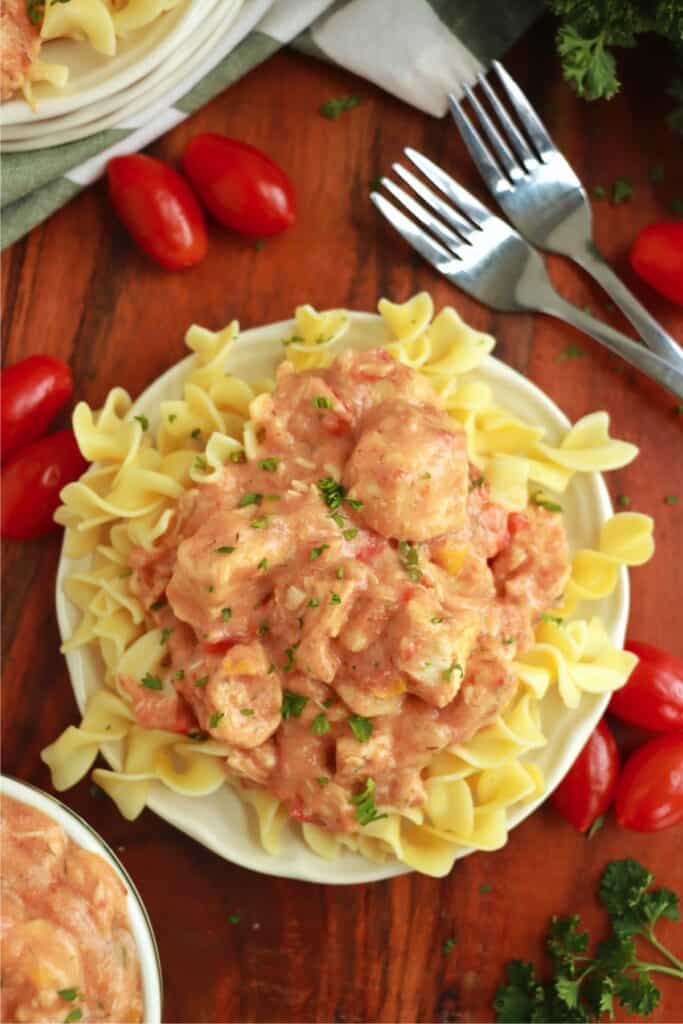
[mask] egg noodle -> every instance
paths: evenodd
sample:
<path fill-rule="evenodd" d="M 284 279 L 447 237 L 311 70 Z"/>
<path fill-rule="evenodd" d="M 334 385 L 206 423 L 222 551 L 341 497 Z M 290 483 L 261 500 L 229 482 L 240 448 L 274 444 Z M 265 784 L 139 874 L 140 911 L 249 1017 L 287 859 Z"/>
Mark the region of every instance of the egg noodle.
<path fill-rule="evenodd" d="M 100 54 L 111 57 L 117 54 L 117 40 L 149 25 L 165 12 L 177 6 L 181 0 L 45 0 L 44 5 L 38 0 L 27 0 L 30 17 L 41 16 L 40 40 L 44 42 L 61 38 L 68 38 L 84 41 Z M 69 80 L 69 66 L 44 62 L 38 58 L 32 62 L 22 86 L 23 96 L 33 106 L 32 84 L 44 81 L 59 89 L 64 88 Z"/>
<path fill-rule="evenodd" d="M 89 772 L 103 743 L 118 743 L 121 771 L 96 769 L 92 776 L 129 820 L 142 812 L 152 785 L 159 782 L 183 796 L 207 796 L 228 782 L 256 814 L 261 844 L 275 855 L 288 814 L 272 793 L 229 777 L 223 763 L 230 747 L 212 739 L 200 743 L 177 733 L 140 728 L 118 677 L 142 678 L 152 672 L 171 688 L 161 629 L 151 627 L 130 583 L 129 555 L 137 545 L 150 549 L 166 530 L 182 492 L 217 476 L 232 451 L 244 448 L 251 458 L 256 444 L 248 409 L 258 394 L 274 389 L 271 380 L 251 385 L 224 370 L 240 330 L 236 321 L 217 333 L 192 325 L 185 338 L 194 355 L 179 399 L 160 401 L 155 431 L 144 416 L 133 416 L 130 396 L 121 388 L 113 388 L 99 412 L 80 402 L 73 415 L 74 428 L 83 456 L 95 464 L 80 480 L 65 487 L 55 519 L 66 527 L 65 554 L 83 566 L 64 582 L 65 595 L 81 612 L 80 622 L 62 650 L 94 645 L 104 661 L 103 687 L 90 697 L 79 729 L 71 726 L 41 754 L 59 791 L 72 786 Z M 545 789 L 541 770 L 525 756 L 546 744 L 541 717 L 544 696 L 554 689 L 568 709 L 576 708 L 584 694 L 608 693 L 624 684 L 638 659 L 614 647 L 600 618 L 571 618 L 580 602 L 600 601 L 616 587 L 620 567 L 644 564 L 653 554 L 652 519 L 628 512 L 613 516 L 603 526 L 595 548 L 576 551 L 562 604 L 543 617 L 534 644 L 511 664 L 519 684 L 514 698 L 493 723 L 465 742 L 438 753 L 426 770 L 427 804 L 371 821 L 357 834 L 333 833 L 306 822 L 300 826 L 303 839 L 320 857 L 334 858 L 345 846 L 379 862 L 391 856 L 430 876 L 447 874 L 461 848 L 495 850 L 507 841 L 507 809 L 538 798 Z M 445 408 L 466 430 L 469 457 L 490 484 L 491 498 L 510 512 L 526 508 L 531 493 L 538 503 L 566 490 L 574 474 L 617 469 L 635 459 L 637 447 L 610 437 L 608 414 L 598 411 L 578 421 L 557 446 L 545 442 L 543 429 L 521 420 L 494 402 L 491 388 L 473 373 L 494 346 L 494 338 L 468 327 L 451 307 L 435 316 L 431 296 L 422 292 L 402 305 L 381 300 L 378 308 L 388 331 L 387 352 L 428 378 Z M 353 334 L 353 322 L 345 310 L 318 312 L 308 305 L 297 308 L 295 334 L 283 340 L 283 354 L 298 371 L 328 366 Z M 210 438 L 205 448 L 192 437 Z"/>

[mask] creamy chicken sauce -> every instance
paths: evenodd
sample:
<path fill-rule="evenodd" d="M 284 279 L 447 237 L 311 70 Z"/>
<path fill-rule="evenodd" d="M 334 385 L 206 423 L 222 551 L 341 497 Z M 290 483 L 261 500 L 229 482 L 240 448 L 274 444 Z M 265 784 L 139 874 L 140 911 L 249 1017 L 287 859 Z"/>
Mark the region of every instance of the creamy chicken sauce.
<path fill-rule="evenodd" d="M 141 724 L 209 736 L 230 744 L 227 771 L 271 790 L 295 817 L 337 831 L 357 831 L 367 819 L 352 800 L 371 783 L 377 808 L 407 809 L 425 803 L 424 770 L 439 750 L 469 738 L 492 721 L 513 696 L 515 685 L 509 666 L 517 652 L 532 644 L 534 624 L 562 593 L 570 569 L 562 516 L 535 505 L 511 515 L 490 500 L 486 483 L 468 459 L 465 430 L 439 407 L 439 400 L 426 379 L 378 351 L 342 354 L 329 369 L 296 374 L 288 362 L 279 367 L 274 394 L 259 396 L 250 407 L 260 452 L 253 460 L 238 452 L 217 479 L 184 495 L 170 529 L 151 551 L 137 549 L 132 556 L 132 585 L 163 633 L 173 690 L 160 689 L 160 680 L 121 678 Z"/>
<path fill-rule="evenodd" d="M 59 824 L 33 807 L 3 796 L 1 811 L 2 868 L 2 905 L 0 918 L 2 1022 L 73 1022 L 77 1021 L 138 1022 L 144 1018 L 137 950 L 128 919 L 125 887 L 105 859 L 74 844 Z"/>
<path fill-rule="evenodd" d="M 0 100 L 4 101 L 9 99 L 22 88 L 32 66 L 37 59 L 41 44 L 39 24 L 35 25 L 31 22 L 28 11 L 29 5 L 27 0 L 0 0 Z"/>

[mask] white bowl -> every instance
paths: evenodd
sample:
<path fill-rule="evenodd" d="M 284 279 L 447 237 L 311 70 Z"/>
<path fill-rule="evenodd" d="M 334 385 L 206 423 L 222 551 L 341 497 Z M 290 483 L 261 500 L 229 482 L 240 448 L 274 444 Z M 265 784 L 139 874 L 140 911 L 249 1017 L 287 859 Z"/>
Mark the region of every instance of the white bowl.
<path fill-rule="evenodd" d="M 137 946 L 141 975 L 145 1024 L 162 1024 L 162 977 L 160 959 L 151 923 L 141 898 L 131 878 L 122 864 L 104 841 L 87 822 L 57 799 L 30 785 L 7 776 L 0 775 L 0 796 L 6 796 L 39 810 L 63 827 L 68 837 L 81 848 L 100 855 L 110 864 L 127 890 L 127 908 L 133 936 Z"/>
<path fill-rule="evenodd" d="M 260 845 L 251 812 L 229 785 L 205 798 L 186 798 L 155 782 L 147 804 L 157 814 L 227 860 L 266 874 L 328 884 L 347 884 L 376 881 L 408 872 L 410 868 L 393 860 L 379 865 L 347 851 L 335 861 L 326 861 L 314 854 L 290 823 L 285 827 L 280 855 L 270 857 Z M 557 694 L 551 692 L 541 704 L 547 746 L 527 756 L 544 771 L 547 788 L 540 800 L 508 810 L 508 825 L 511 829 L 531 814 L 560 782 L 576 758 L 607 706 L 609 695 L 584 695 L 577 710 L 567 710 Z M 495 399 L 520 417 L 545 428 L 548 441 L 556 444 L 571 425 L 566 417 L 541 390 L 514 370 L 489 356 L 476 373 L 492 387 Z M 571 550 L 597 544 L 601 525 L 613 512 L 605 482 L 599 474 L 577 475 L 562 498 Z M 272 376 L 276 364 L 282 360 L 281 340 L 293 334 L 296 323 L 292 320 L 244 331 L 231 350 L 225 369 L 250 381 Z M 183 381 L 194 357 L 187 357 L 153 382 L 137 400 L 131 414 L 145 414 L 154 428 L 157 424 L 160 400 L 181 397 Z M 103 668 L 98 652 L 86 646 L 67 653 L 66 659 L 76 699 L 82 711 L 88 697 L 102 686 Z M 622 568 L 616 589 L 605 601 L 590 603 L 586 614 L 600 616 L 614 645 L 623 645 L 629 606 L 628 575 Z M 340 346 L 365 350 L 391 341 L 382 318 L 368 313 L 351 313 L 352 323 Z M 62 639 L 70 638 L 80 619 L 80 612 L 64 597 L 62 580 L 87 564 L 87 560 L 75 561 L 62 554 L 58 569 L 56 595 L 57 617 Z M 105 757 L 119 770 L 120 764 L 116 745 L 105 746 Z M 471 851 L 463 849 L 457 856 L 467 856 Z"/>

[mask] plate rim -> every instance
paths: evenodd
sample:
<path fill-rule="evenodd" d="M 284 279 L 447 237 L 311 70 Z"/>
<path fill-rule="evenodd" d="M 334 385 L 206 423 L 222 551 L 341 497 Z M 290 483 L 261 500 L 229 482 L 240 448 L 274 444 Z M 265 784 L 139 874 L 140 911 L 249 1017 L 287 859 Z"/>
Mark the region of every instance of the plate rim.
<path fill-rule="evenodd" d="M 326 885 L 364 884 L 388 879 L 412 872 L 412 868 L 397 859 L 378 864 L 344 850 L 337 862 L 329 862 L 315 855 L 320 864 L 338 863 L 345 857 L 361 858 L 368 870 L 353 877 L 325 877 L 324 873 L 300 871 L 294 864 L 290 867 L 278 857 L 270 857 L 270 871 L 260 868 L 239 855 L 229 855 L 202 829 L 187 823 L 178 824 L 163 807 L 163 784 L 157 783 L 150 793 L 146 806 L 165 821 L 200 843 L 225 860 L 247 869 L 272 876 Z M 513 823 L 508 823 L 508 842 L 513 830 L 540 807 L 560 783 L 575 760 L 592 729 L 597 725 L 609 702 L 610 694 L 594 695 L 585 694 L 581 702 L 586 719 L 585 729 L 580 730 L 581 743 L 564 752 L 554 780 L 539 797 L 515 811 Z M 530 391 L 559 429 L 568 430 L 572 423 L 561 408 L 537 385 L 511 366 L 489 354 L 473 372 L 488 371 L 503 388 L 511 380 Z M 630 589 L 628 571 L 621 565 L 614 593 L 617 604 L 614 620 L 606 627 L 612 643 L 623 646 L 630 608 Z M 169 367 L 146 387 L 135 400 L 129 412 L 131 416 L 141 411 L 146 412 L 146 402 L 155 402 L 154 391 L 164 392 L 175 378 L 180 379 L 197 357 L 191 353 Z M 62 589 L 63 580 L 74 561 L 66 557 L 63 540 L 57 569 L 55 592 L 58 627 L 63 643 L 71 630 L 68 608 L 70 604 Z M 230 354 L 259 336 L 272 335 L 274 339 L 287 337 L 296 323 L 294 317 L 284 320 L 252 327 L 240 332 Z M 590 479 L 594 487 L 602 524 L 614 511 L 603 473 L 581 474 Z M 80 668 L 80 648 L 65 653 L 71 686 L 78 708 L 82 712 L 82 704 L 76 691 L 72 669 L 72 661 L 77 675 Z M 375 322 L 384 320 L 379 314 L 345 309 L 352 324 L 370 319 Z M 485 851 L 465 848 L 456 855 L 456 862 L 466 856 Z M 339 351 L 344 351 L 344 341 L 340 339 Z M 568 710 L 567 715 L 574 713 L 579 709 Z"/>

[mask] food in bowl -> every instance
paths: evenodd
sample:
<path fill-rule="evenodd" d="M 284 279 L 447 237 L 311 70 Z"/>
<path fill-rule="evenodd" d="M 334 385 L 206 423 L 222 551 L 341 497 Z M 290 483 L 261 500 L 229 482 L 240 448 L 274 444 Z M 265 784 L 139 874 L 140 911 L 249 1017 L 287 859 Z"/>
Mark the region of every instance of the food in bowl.
<path fill-rule="evenodd" d="M 197 355 L 184 369 L 182 391 L 133 409 L 127 394 L 115 388 L 100 413 L 79 405 L 73 422 L 83 453 L 97 465 L 62 494 L 67 556 L 78 559 L 63 590 L 82 614 L 64 650 L 94 646 L 104 659 L 80 729 L 71 728 L 43 753 L 58 788 L 70 786 L 90 768 L 104 736 L 121 743 L 117 771 L 96 770 L 95 778 L 130 819 L 140 813 L 156 780 L 182 796 L 207 798 L 228 782 L 257 813 L 260 838 L 268 853 L 276 853 L 284 820 L 298 821 L 304 841 L 321 857 L 332 857 L 348 846 L 377 861 L 392 857 L 431 874 L 444 874 L 463 848 L 496 849 L 506 841 L 508 809 L 540 798 L 545 784 L 533 752 L 545 745 L 540 705 L 555 693 L 570 713 L 586 694 L 603 694 L 625 683 L 635 660 L 614 647 L 599 617 L 574 618 L 580 602 L 604 599 L 618 583 L 622 564 L 638 565 L 652 555 L 652 521 L 629 512 L 600 523 L 598 550 L 568 551 L 560 496 L 575 475 L 627 464 L 638 450 L 609 436 L 606 413 L 587 415 L 556 444 L 498 403 L 488 385 L 473 375 L 494 343 L 446 308 L 435 319 L 428 295 L 401 305 L 379 304 L 387 328 L 379 345 L 354 344 L 352 315 L 301 307 L 273 357 L 275 383 L 229 373 L 240 342 L 236 323 L 218 333 L 191 327 L 187 340 Z"/>
<path fill-rule="evenodd" d="M 62 825 L 38 809 L 2 793 L 0 816 L 2 851 L 2 986 L 0 991 L 3 1021 L 83 1021 L 136 1022 L 144 1020 L 140 964 L 126 904 L 126 887 L 102 855 L 83 849 L 67 835 Z"/>

